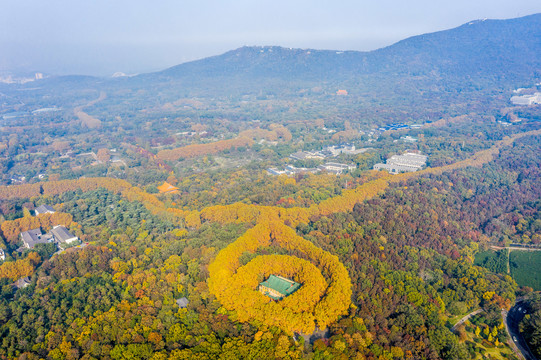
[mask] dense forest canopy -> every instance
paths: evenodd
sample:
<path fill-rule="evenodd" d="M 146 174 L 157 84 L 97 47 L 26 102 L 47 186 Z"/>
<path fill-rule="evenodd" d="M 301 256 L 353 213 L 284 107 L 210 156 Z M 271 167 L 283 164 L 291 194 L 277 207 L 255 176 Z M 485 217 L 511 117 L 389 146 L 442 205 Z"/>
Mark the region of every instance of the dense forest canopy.
<path fill-rule="evenodd" d="M 516 344 L 526 344 L 539 357 L 541 269 L 541 105 L 517 105 L 508 100 L 513 96 L 531 96 L 540 91 L 539 56 L 539 15 L 506 21 L 475 22 L 449 31 L 415 37 L 374 52 L 364 53 L 247 47 L 157 73 L 112 80 L 76 77 L 48 78 L 33 84 L 1 85 L 0 114 L 0 359 L 518 359 Z M 392 175 L 372 167 L 404 152 L 427 155 L 427 162 L 417 171 Z M 271 275 L 287 276 L 302 287 L 278 302 L 256 291 L 259 283 Z M 78 239 L 72 243 L 45 240 L 27 247 L 20 233 L 36 229 L 46 236 L 58 224 Z M 330 163 L 349 169 L 335 173 L 321 169 Z M 516 325 L 505 316 L 525 309 Z M 39 214 L 35 211 L 46 204 L 53 213 Z M 520 331 L 510 337 L 510 324 Z"/>

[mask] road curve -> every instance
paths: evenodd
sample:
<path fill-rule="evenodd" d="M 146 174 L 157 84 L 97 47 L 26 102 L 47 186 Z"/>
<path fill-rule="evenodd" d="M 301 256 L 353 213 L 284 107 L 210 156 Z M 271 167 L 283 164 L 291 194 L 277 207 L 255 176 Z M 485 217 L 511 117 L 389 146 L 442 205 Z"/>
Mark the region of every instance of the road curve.
<path fill-rule="evenodd" d="M 471 317 L 476 315 L 485 310 L 481 309 L 478 309 L 466 315 L 459 320 L 451 329 L 452 332 L 455 332 L 457 327 L 462 324 L 466 321 Z"/>
<path fill-rule="evenodd" d="M 525 340 L 519 331 L 519 324 L 525 315 L 525 305 L 526 303 L 519 299 L 515 304 L 509 311 L 502 310 L 502 317 L 503 317 L 505 326 L 510 338 L 509 342 L 510 346 L 514 349 L 515 353 L 522 355 L 523 358 L 527 360 L 539 360 L 533 354 L 530 350 Z"/>

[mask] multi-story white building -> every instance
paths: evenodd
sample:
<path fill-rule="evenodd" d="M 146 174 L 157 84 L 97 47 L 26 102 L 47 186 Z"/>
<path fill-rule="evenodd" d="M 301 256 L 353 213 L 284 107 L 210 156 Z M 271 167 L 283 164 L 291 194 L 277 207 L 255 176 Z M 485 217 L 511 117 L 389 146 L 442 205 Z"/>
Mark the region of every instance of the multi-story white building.
<path fill-rule="evenodd" d="M 426 165 L 427 156 L 409 152 L 407 152 L 401 155 L 393 155 L 391 158 L 387 159 L 386 164 L 380 163 L 375 164 L 373 168 L 375 170 L 379 170 L 383 169 L 387 171 L 392 174 L 397 174 L 401 172 L 414 172 L 419 170 Z"/>
<path fill-rule="evenodd" d="M 514 105 L 528 105 L 541 104 L 541 93 L 537 92 L 536 93 L 532 95 L 513 96 L 510 100 Z"/>

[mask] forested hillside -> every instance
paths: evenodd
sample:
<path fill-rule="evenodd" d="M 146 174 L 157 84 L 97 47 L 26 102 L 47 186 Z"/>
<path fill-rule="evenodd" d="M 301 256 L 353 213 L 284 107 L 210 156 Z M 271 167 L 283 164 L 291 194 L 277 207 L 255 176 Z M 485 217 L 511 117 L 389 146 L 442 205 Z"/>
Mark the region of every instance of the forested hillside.
<path fill-rule="evenodd" d="M 408 38 L 392 46 L 368 53 L 257 47 L 246 47 L 155 73 L 112 79 L 73 76 L 39 80 L 26 84 L 1 85 L 0 129 L 0 359 L 500 359 L 519 359 L 516 345 L 526 341 L 539 353 L 539 309 L 541 237 L 541 106 L 534 101 L 540 88 L 540 14 L 518 19 L 475 21 L 450 30 Z M 258 287 L 273 275 L 299 287 L 285 297 L 271 297 Z M 509 313 L 524 311 L 522 302 L 528 303 L 516 340 L 509 336 Z M 512 95 L 532 103 L 510 102 Z M 61 227 L 69 240 L 53 233 Z M 392 171 L 373 169 L 386 164 Z"/>
<path fill-rule="evenodd" d="M 219 251 L 253 224 L 219 225 L 208 221 L 196 229 L 180 230 L 177 225 L 150 213 L 136 202 L 127 202 L 107 189 L 85 191 L 71 191 L 54 195 L 49 201 L 62 205 L 62 211 L 72 214 L 91 245 L 46 259 L 37 270 L 29 287 L 14 292 L 5 277 L 2 305 L 2 347 L 4 356 L 11 357 L 24 352 L 57 358 L 84 356 L 119 358 L 123 353 L 142 358 L 153 356 L 212 358 L 225 356 L 256 357 L 296 357 L 307 351 L 302 341 L 296 343 L 277 328 L 246 322 L 234 311 L 223 309 L 208 287 L 209 265 Z M 504 148 L 496 157 L 481 168 L 467 166 L 436 174 L 429 173 L 392 183 L 383 193 L 357 205 L 351 211 L 319 216 L 297 226 L 297 233 L 318 247 L 338 256 L 352 279 L 352 304 L 340 320 L 330 325 L 330 337 L 313 343 L 308 349 L 315 356 L 336 356 L 376 358 L 382 355 L 396 357 L 465 359 L 479 351 L 474 342 L 462 343 L 446 326 L 446 317 L 480 307 L 487 309 L 510 306 L 515 298 L 516 283 L 508 276 L 494 274 L 472 264 L 474 253 L 490 241 L 501 242 L 500 233 L 490 223 L 510 213 L 524 214 L 539 200 L 539 157 L 539 136 L 527 136 Z M 185 294 L 191 300 L 187 309 L 179 309 L 173 300 Z M 497 338 L 500 345 L 507 340 L 503 332 Z M 261 254 L 276 252 L 271 246 Z M 289 251 L 299 257 L 294 245 Z M 232 303 L 241 300 L 230 294 Z"/>

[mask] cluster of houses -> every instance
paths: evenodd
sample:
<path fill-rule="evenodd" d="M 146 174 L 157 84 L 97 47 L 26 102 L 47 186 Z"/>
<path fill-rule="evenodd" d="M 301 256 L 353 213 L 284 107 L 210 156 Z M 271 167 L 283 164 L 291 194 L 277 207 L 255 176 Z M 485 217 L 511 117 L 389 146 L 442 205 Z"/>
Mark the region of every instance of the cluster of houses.
<path fill-rule="evenodd" d="M 62 248 L 62 245 L 67 244 L 71 244 L 79 240 L 77 236 L 71 234 L 67 228 L 61 225 L 56 225 L 49 232 L 44 234 L 40 228 L 32 229 L 20 233 L 20 237 L 23 244 L 22 249 L 33 249 L 38 244 L 53 243 Z M 50 215 L 56 211 L 51 206 L 45 205 L 41 205 L 34 210 L 36 216 L 49 213 Z"/>
<path fill-rule="evenodd" d="M 26 181 L 26 177 L 18 174 L 12 174 L 10 180 L 12 185 L 13 184 L 20 184 L 25 182 Z"/>
<path fill-rule="evenodd" d="M 313 168 L 297 167 L 289 165 L 282 170 L 275 168 L 268 168 L 267 172 L 272 175 L 281 175 L 283 174 L 291 176 L 301 173 L 317 173 L 323 171 L 336 175 L 340 175 L 348 171 L 354 170 L 358 167 L 354 164 L 346 164 L 334 162 L 328 162 Z M 311 159 L 322 160 L 328 158 L 335 157 L 341 154 L 358 154 L 366 152 L 369 148 L 356 149 L 355 145 L 347 143 L 344 143 L 333 146 L 329 146 L 320 151 L 301 151 L 293 153 L 289 157 L 293 160 L 302 160 Z"/>
<path fill-rule="evenodd" d="M 289 176 L 293 176 L 300 173 L 316 173 L 322 171 L 336 175 L 340 175 L 348 171 L 356 170 L 357 166 L 356 164 L 346 164 L 331 162 L 329 162 L 314 168 L 295 167 L 291 165 L 286 166 L 283 171 L 276 168 L 268 168 L 267 171 L 270 175 L 280 175 L 284 174 Z"/>
<path fill-rule="evenodd" d="M 294 160 L 317 159 L 323 159 L 331 157 L 335 157 L 341 154 L 350 154 L 354 155 L 366 152 L 368 149 L 366 148 L 356 149 L 355 145 L 346 143 L 333 146 L 329 146 L 319 151 L 301 151 L 291 154 L 289 157 Z"/>
<path fill-rule="evenodd" d="M 72 244 L 79 241 L 79 238 L 71 233 L 67 228 L 61 225 L 55 225 L 49 232 L 45 233 L 42 232 L 41 228 L 31 229 L 20 233 L 20 238 L 23 244 L 17 251 L 21 252 L 27 249 L 33 249 L 38 244 L 54 243 L 58 248 L 63 249 L 66 244 Z M 51 206 L 45 205 L 41 205 L 34 210 L 35 216 L 49 213 L 50 215 L 56 211 Z M 12 284 L 14 287 L 19 289 L 27 286 L 31 283 L 31 279 L 28 277 L 22 277 Z M 4 250 L 0 248 L 0 261 L 4 261 L 6 258 Z"/>
<path fill-rule="evenodd" d="M 187 137 L 193 137 L 197 135 L 201 137 L 204 137 L 208 135 L 209 133 L 206 131 L 194 132 L 196 131 L 187 131 L 183 132 L 179 132 L 174 135 L 181 136 L 189 138 Z M 185 106 L 185 108 L 190 108 L 186 106 Z"/>
<path fill-rule="evenodd" d="M 421 169 L 426 165 L 427 157 L 428 156 L 411 152 L 407 152 L 401 155 L 394 155 L 387 160 L 385 164 L 381 163 L 374 164 L 373 170 L 386 170 L 392 174 L 397 174 L 403 172 L 413 172 L 417 171 Z"/>
<path fill-rule="evenodd" d="M 55 243 L 59 246 L 62 247 L 63 244 L 71 244 L 79 240 L 77 236 L 71 234 L 67 228 L 61 225 L 57 225 L 52 228 L 49 232 L 44 234 L 41 230 L 41 228 L 33 229 L 27 231 L 21 232 L 20 237 L 23 243 L 23 248 L 29 249 L 33 249 L 37 244 L 51 243 Z"/>

